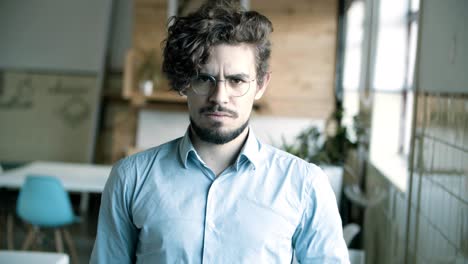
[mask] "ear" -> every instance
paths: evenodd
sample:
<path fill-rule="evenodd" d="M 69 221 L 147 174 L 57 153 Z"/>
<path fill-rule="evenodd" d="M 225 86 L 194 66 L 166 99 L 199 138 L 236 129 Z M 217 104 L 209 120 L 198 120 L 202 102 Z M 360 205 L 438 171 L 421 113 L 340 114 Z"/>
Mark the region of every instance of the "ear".
<path fill-rule="evenodd" d="M 271 78 L 271 72 L 267 72 L 264 76 L 262 85 L 257 85 L 257 88 L 255 96 L 255 100 L 259 100 L 262 97 L 266 90 Z"/>
<path fill-rule="evenodd" d="M 180 90 L 178 92 L 180 96 L 187 96 L 187 93 L 190 86 L 188 85 L 186 86 Z"/>

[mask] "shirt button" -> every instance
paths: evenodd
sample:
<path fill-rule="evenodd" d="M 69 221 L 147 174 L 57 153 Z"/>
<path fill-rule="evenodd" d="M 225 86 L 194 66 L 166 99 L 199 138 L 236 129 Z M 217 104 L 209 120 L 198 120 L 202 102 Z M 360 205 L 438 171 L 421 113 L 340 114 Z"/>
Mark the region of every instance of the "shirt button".
<path fill-rule="evenodd" d="M 215 224 L 213 222 L 209 221 L 207 223 L 208 227 L 212 230 L 215 230 L 216 228 Z"/>

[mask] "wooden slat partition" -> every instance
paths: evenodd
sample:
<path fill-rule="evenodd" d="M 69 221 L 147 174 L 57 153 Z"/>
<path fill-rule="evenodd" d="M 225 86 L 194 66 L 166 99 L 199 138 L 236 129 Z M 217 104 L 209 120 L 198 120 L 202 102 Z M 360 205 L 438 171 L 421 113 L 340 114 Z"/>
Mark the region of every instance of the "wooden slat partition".
<path fill-rule="evenodd" d="M 272 38 L 273 46 L 271 66 L 273 74 L 269 89 L 265 96 L 264 102 L 268 106 L 262 109 L 265 114 L 309 117 L 322 119 L 328 117 L 334 109 L 334 83 L 337 28 L 337 13 L 338 7 L 337 0 L 298 0 L 292 1 L 282 0 L 266 1 L 256 0 L 251 2 L 251 7 L 265 15 L 272 21 L 274 28 Z"/>

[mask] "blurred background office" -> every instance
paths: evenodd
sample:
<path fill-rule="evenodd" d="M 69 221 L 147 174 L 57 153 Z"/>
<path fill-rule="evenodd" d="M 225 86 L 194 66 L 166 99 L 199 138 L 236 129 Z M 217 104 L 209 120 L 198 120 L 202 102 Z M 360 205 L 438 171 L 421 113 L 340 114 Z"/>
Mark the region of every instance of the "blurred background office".
<path fill-rule="evenodd" d="M 468 15 L 468 0 L 269 0 L 239 0 L 248 9 L 257 10 L 273 21 L 272 81 L 264 98 L 255 104 L 250 124 L 260 139 L 323 167 L 333 185 L 345 230 L 351 234 L 347 245 L 360 257 L 351 263 L 468 263 Z M 161 71 L 161 45 L 166 33 L 168 16 L 188 14 L 202 4 L 204 0 L 156 0 L 44 1 L 6 0 L 0 2 L 0 169 L 0 258 L 24 248 L 32 252 L 63 252 L 71 263 L 87 263 L 94 241 L 101 192 L 111 165 L 124 157 L 183 135 L 189 123 L 185 98 L 171 91 Z M 17 202 L 27 176 L 39 175 L 57 178 L 68 193 L 74 213 L 80 217 L 79 221 L 59 230 L 69 230 L 71 235 L 49 227 L 37 229 L 18 214 Z"/>

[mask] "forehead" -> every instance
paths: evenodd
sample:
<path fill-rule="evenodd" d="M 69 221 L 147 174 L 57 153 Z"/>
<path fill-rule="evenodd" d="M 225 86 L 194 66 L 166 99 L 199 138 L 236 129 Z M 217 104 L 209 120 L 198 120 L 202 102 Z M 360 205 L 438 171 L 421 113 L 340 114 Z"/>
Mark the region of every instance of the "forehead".
<path fill-rule="evenodd" d="M 202 71 L 207 73 L 214 74 L 232 74 L 236 73 L 255 74 L 255 50 L 253 45 L 245 44 L 232 45 L 224 44 L 214 45 L 210 50 L 210 54 L 208 58 L 206 63 L 202 67 Z"/>

